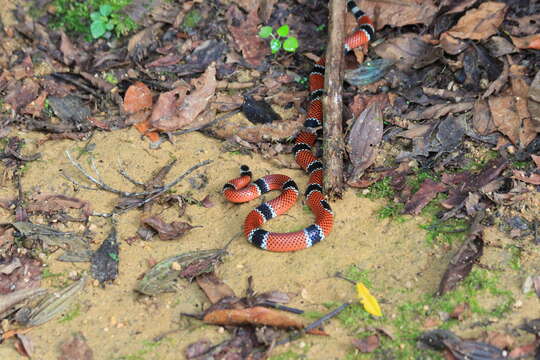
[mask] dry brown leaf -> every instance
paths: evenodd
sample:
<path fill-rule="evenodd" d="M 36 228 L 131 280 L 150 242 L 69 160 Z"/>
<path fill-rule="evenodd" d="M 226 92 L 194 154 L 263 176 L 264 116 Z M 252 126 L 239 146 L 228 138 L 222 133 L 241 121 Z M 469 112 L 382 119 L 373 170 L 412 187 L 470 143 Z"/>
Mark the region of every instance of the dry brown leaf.
<path fill-rule="evenodd" d="M 494 2 L 491 1 L 482 3 L 477 9 L 471 9 L 462 17 L 461 17 L 456 25 L 447 32 L 454 37 L 462 39 L 482 40 L 487 38 L 496 33 L 498 28 L 504 20 L 507 8 L 506 4 L 499 2 Z"/>
<path fill-rule="evenodd" d="M 182 236 L 194 227 L 188 223 L 176 221 L 169 223 L 164 222 L 164 221 L 156 216 L 152 216 L 141 220 L 141 223 L 146 225 L 158 232 L 158 235 L 161 240 L 173 240 L 178 238 Z"/>
<path fill-rule="evenodd" d="M 348 138 L 347 146 L 350 158 L 353 168 L 348 182 L 356 182 L 361 178 L 365 171 L 373 162 L 377 154 L 377 146 L 382 139 L 383 128 L 381 104 L 375 101 L 362 112 L 353 125 Z"/>
<path fill-rule="evenodd" d="M 536 34 L 524 37 L 515 37 L 511 36 L 512 41 L 517 48 L 522 49 L 531 49 L 540 50 L 540 33 L 539 33 L 537 34 Z"/>
<path fill-rule="evenodd" d="M 525 147 L 535 138 L 537 133 L 540 132 L 540 124 L 531 118 L 528 108 L 528 102 L 529 86 L 525 80 L 527 71 L 527 67 L 519 65 L 512 64 L 509 69 L 512 88 L 512 92 L 515 97 L 516 108 L 517 114 L 520 120 L 520 125 L 519 138 L 521 147 Z"/>
<path fill-rule="evenodd" d="M 528 97 L 528 110 L 531 116 L 531 120 L 535 127 L 540 130 L 540 71 L 538 71 L 535 76 L 529 88 Z"/>
<path fill-rule="evenodd" d="M 372 352 L 379 347 L 380 343 L 380 340 L 378 335 L 377 334 L 373 334 L 362 338 L 360 339 L 353 339 L 352 342 L 353 346 L 361 352 L 364 353 L 370 353 Z"/>
<path fill-rule="evenodd" d="M 513 173 L 513 178 L 515 178 L 524 182 L 535 185 L 540 185 L 540 174 L 537 173 L 533 173 L 529 175 L 524 171 L 518 170 L 514 170 Z"/>
<path fill-rule="evenodd" d="M 235 295 L 234 291 L 226 284 L 213 273 L 209 273 L 196 277 L 197 283 L 206 295 L 212 304 L 216 304 L 222 299 L 226 297 L 234 297 Z"/>
<path fill-rule="evenodd" d="M 477 100 L 474 105 L 472 124 L 474 128 L 479 134 L 484 135 L 488 135 L 496 130 L 492 117 L 489 111 L 488 101 L 484 100 Z"/>
<path fill-rule="evenodd" d="M 408 33 L 391 39 L 387 40 L 382 44 L 376 47 L 375 51 L 380 57 L 395 61 L 397 67 L 402 70 L 406 70 L 412 68 L 420 68 L 437 60 L 441 55 L 441 51 L 428 42 L 423 41 L 421 37 L 418 34 Z"/>
<path fill-rule="evenodd" d="M 469 45 L 467 42 L 455 37 L 451 35 L 447 32 L 440 35 L 440 46 L 443 48 L 445 52 L 452 55 L 456 55 L 464 51 Z"/>
<path fill-rule="evenodd" d="M 123 107 L 125 112 L 132 114 L 132 113 L 136 113 L 144 109 L 151 108 L 152 106 L 152 93 L 146 84 L 140 82 L 136 82 L 128 88 L 124 97 Z"/>
<path fill-rule="evenodd" d="M 451 113 L 456 113 L 463 112 L 469 110 L 474 106 L 474 102 L 460 102 L 462 103 L 448 104 L 438 104 L 428 107 L 423 110 L 417 111 L 412 111 L 404 115 L 404 119 L 415 120 L 419 120 L 439 118 Z"/>
<path fill-rule="evenodd" d="M 152 128 L 162 131 L 171 131 L 183 128 L 193 122 L 196 118 L 207 106 L 210 99 L 214 94 L 216 89 L 216 65 L 213 63 L 208 66 L 206 71 L 198 78 L 193 80 L 195 89 L 190 94 L 186 95 L 186 89 L 182 88 L 179 92 L 172 94 L 167 100 L 167 109 L 170 110 L 174 107 L 176 111 L 170 114 L 156 112 L 161 96 L 150 118 L 150 124 Z"/>
<path fill-rule="evenodd" d="M 409 199 L 405 205 L 404 213 L 417 215 L 431 200 L 435 198 L 438 193 L 446 190 L 447 188 L 444 184 L 438 183 L 428 178 L 420 185 L 420 189 Z"/>
<path fill-rule="evenodd" d="M 306 325 L 302 319 L 296 317 L 277 310 L 256 306 L 256 307 L 241 309 L 220 309 L 209 312 L 204 316 L 203 321 L 210 324 L 221 325 L 230 325 L 234 326 L 250 324 L 255 325 L 261 325 L 272 326 L 280 328 L 292 328 L 301 329 L 305 327 Z M 309 331 L 307 332 L 320 334 L 319 330 Z"/>
<path fill-rule="evenodd" d="M 244 21 L 238 26 L 229 25 L 228 27 L 235 41 L 236 45 L 242 53 L 245 60 L 248 64 L 256 67 L 261 65 L 264 58 L 269 52 L 269 48 L 263 39 L 258 36 L 258 26 L 261 21 L 257 13 L 258 6 L 248 13 L 248 14 Z"/>
<path fill-rule="evenodd" d="M 47 91 L 43 91 L 36 99 L 31 102 L 23 109 L 22 109 L 21 113 L 26 114 L 32 115 L 34 117 L 39 117 L 45 105 L 45 101 L 48 95 Z"/>
<path fill-rule="evenodd" d="M 488 100 L 490 110 L 493 122 L 498 131 L 499 131 L 508 137 L 512 143 L 517 144 L 519 139 L 519 132 L 521 124 L 521 120 L 517 114 L 515 98 L 512 96 L 491 96 Z"/>
<path fill-rule="evenodd" d="M 374 20 L 377 31 L 387 25 L 395 27 L 399 27 L 412 24 L 425 24 L 427 25 L 431 23 L 438 9 L 431 0 L 425 0 L 421 1 L 413 0 L 388 1 L 383 3 L 378 0 L 361 0 L 356 2 L 358 3 L 358 7 Z"/>

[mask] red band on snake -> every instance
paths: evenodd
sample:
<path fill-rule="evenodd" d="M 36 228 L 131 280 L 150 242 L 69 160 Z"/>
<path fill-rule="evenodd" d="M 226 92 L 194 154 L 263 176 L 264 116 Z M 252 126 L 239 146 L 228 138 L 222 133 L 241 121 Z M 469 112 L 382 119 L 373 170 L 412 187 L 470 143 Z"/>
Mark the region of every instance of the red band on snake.
<path fill-rule="evenodd" d="M 325 61 L 322 57 L 315 65 L 309 76 L 310 102 L 303 130 L 296 137 L 293 152 L 296 162 L 309 174 L 309 181 L 305 194 L 307 204 L 315 216 L 315 223 L 298 232 L 279 233 L 267 231 L 261 228 L 262 224 L 271 219 L 288 211 L 296 202 L 298 195 L 298 188 L 295 182 L 288 176 L 275 174 L 266 176 L 251 183 L 252 174 L 247 166 L 242 165 L 240 177 L 230 180 L 223 188 L 223 193 L 226 199 L 235 203 L 243 203 L 257 198 L 267 192 L 274 190 L 281 190 L 282 194 L 270 201 L 264 203 L 250 212 L 245 219 L 243 231 L 249 242 L 262 249 L 278 252 L 296 251 L 310 247 L 324 239 L 331 231 L 333 224 L 333 213 L 323 194 L 322 182 L 323 178 L 323 164 L 313 153 L 312 148 L 317 138 L 316 129 L 321 127 L 323 117 L 321 97 L 323 93 Z M 374 35 L 374 28 L 370 19 L 358 8 L 353 0 L 348 0 L 347 6 L 357 20 L 359 25 L 355 33 L 346 38 L 344 48 L 346 52 L 367 44 Z"/>

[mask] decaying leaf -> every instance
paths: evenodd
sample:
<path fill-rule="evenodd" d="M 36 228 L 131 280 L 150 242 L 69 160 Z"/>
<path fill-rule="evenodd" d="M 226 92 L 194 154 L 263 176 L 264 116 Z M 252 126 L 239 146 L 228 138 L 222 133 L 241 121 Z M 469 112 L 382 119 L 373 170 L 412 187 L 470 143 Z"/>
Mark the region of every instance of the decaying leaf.
<path fill-rule="evenodd" d="M 242 309 L 220 309 L 209 312 L 204 316 L 203 321 L 210 324 L 221 325 L 232 325 L 234 326 L 252 324 L 250 325 L 259 325 L 272 326 L 280 328 L 290 328 L 303 329 L 306 325 L 302 319 L 286 313 L 277 310 L 256 306 L 255 307 Z"/>
<path fill-rule="evenodd" d="M 513 37 L 511 36 L 512 41 L 517 48 L 522 49 L 531 49 L 540 50 L 540 34 L 534 34 L 524 37 Z"/>
<path fill-rule="evenodd" d="M 115 229 L 114 225 L 110 233 L 100 246 L 93 254 L 91 260 L 91 269 L 92 277 L 97 280 L 102 284 L 107 281 L 111 281 L 115 280 L 118 274 L 119 252 L 119 246 L 117 240 L 116 227 Z"/>
<path fill-rule="evenodd" d="M 209 101 L 215 92 L 217 83 L 215 78 L 216 72 L 216 66 L 213 62 L 202 75 L 194 81 L 195 90 L 187 95 L 187 88 L 183 87 L 174 91 L 168 98 L 167 103 L 170 104 L 167 108 L 169 111 L 164 112 L 160 105 L 161 95 L 153 111 L 149 121 L 152 128 L 162 131 L 171 131 L 183 128 L 193 122 L 200 113 L 206 108 Z"/>
<path fill-rule="evenodd" d="M 48 290 L 41 288 L 29 288 L 27 289 L 23 289 L 19 290 L 6 294 L 0 296 L 0 319 L 4 318 L 2 317 L 3 313 L 7 311 L 15 305 L 32 297 L 41 295 L 45 294 Z"/>
<path fill-rule="evenodd" d="M 420 189 L 409 199 L 405 205 L 404 213 L 413 214 L 417 215 L 429 202 L 435 198 L 437 194 L 446 190 L 447 188 L 444 184 L 438 183 L 428 178 L 420 185 Z"/>
<path fill-rule="evenodd" d="M 225 254 L 224 249 L 214 249 L 212 250 L 206 250 L 190 252 L 171 257 L 161 261 L 150 269 L 138 283 L 135 290 L 146 295 L 155 295 L 164 292 L 175 292 L 177 289 L 176 283 L 179 278 L 183 277 L 187 279 L 192 279 L 200 275 L 214 271 L 215 266 Z"/>
<path fill-rule="evenodd" d="M 213 273 L 209 273 L 196 277 L 196 281 L 199 286 L 204 292 L 212 304 L 218 303 L 222 299 L 226 297 L 231 297 L 235 296 L 234 291 L 226 284 Z"/>
<path fill-rule="evenodd" d="M 388 60 L 392 60 L 395 64 L 395 66 L 402 70 L 407 70 L 411 68 L 421 68 L 436 61 L 440 58 L 442 51 L 431 44 L 422 40 L 422 39 L 418 34 L 407 33 L 386 41 L 375 48 L 375 52 L 381 57 Z"/>
<path fill-rule="evenodd" d="M 431 0 L 424 0 L 420 2 L 413 0 L 407 0 L 387 2 L 383 5 L 380 1 L 374 0 L 361 0 L 357 1 L 359 8 L 363 10 L 369 16 L 374 20 L 377 30 L 382 28 L 387 25 L 394 27 L 400 27 L 413 24 L 430 24 L 437 12 L 437 8 Z"/>
<path fill-rule="evenodd" d="M 37 212 L 49 214 L 55 212 L 61 211 L 67 208 L 80 209 L 85 218 L 93 214 L 90 203 L 74 197 L 70 197 L 59 194 L 36 194 L 31 197 L 31 202 L 26 206 L 26 210 L 30 213 Z"/>
<path fill-rule="evenodd" d="M 375 334 L 358 339 L 353 339 L 352 342 L 353 346 L 361 352 L 364 353 L 370 353 L 372 352 L 379 347 L 380 343 L 380 340 L 379 335 Z"/>
<path fill-rule="evenodd" d="M 359 282 L 356 285 L 357 295 L 359 298 L 361 303 L 366 311 L 371 314 L 378 317 L 382 316 L 382 312 L 378 303 L 375 297 L 373 297 L 367 288 L 363 283 Z"/>
<path fill-rule="evenodd" d="M 87 278 L 85 277 L 58 291 L 53 292 L 46 296 L 33 308 L 32 308 L 27 320 L 23 325 L 32 326 L 36 326 L 40 325 L 65 312 L 66 310 L 71 304 L 78 292 L 84 288 Z"/>
<path fill-rule="evenodd" d="M 84 335 L 80 332 L 76 332 L 70 336 L 67 340 L 61 343 L 59 347 L 60 354 L 57 360 L 93 360 L 93 354 L 92 350 L 87 343 Z"/>
<path fill-rule="evenodd" d="M 482 40 L 486 39 L 497 32 L 498 28 L 502 23 L 506 13 L 507 7 L 505 3 L 490 1 L 482 3 L 477 9 L 471 9 L 462 17 L 460 19 L 456 25 L 448 31 L 451 36 L 462 39 Z"/>
<path fill-rule="evenodd" d="M 194 227 L 188 223 L 184 222 L 176 221 L 169 223 L 164 222 L 163 220 L 156 216 L 152 216 L 141 220 L 141 223 L 148 226 L 157 231 L 158 235 L 161 240 L 173 240 L 178 238 L 184 235 Z"/>
<path fill-rule="evenodd" d="M 443 276 L 436 295 L 441 296 L 455 288 L 459 282 L 463 280 L 470 272 L 474 264 L 479 260 L 483 253 L 483 248 L 484 244 L 483 237 L 483 230 L 477 222 L 472 227 L 468 236 L 458 251 L 451 260 L 448 267 Z"/>
<path fill-rule="evenodd" d="M 263 40 L 258 35 L 258 27 L 260 20 L 257 12 L 258 6 L 255 6 L 247 15 L 244 20 L 240 20 L 241 22 L 239 26 L 229 25 L 228 27 L 235 41 L 236 45 L 241 51 L 246 62 L 253 66 L 260 66 L 262 63 L 265 56 L 269 53 L 269 49 Z M 234 8 L 231 7 L 230 13 L 234 12 Z M 231 13 L 229 18 L 234 18 Z"/>
<path fill-rule="evenodd" d="M 515 178 L 524 182 L 535 185 L 540 185 L 540 173 L 534 173 L 528 174 L 524 171 L 520 170 L 513 170 L 513 178 Z"/>
<path fill-rule="evenodd" d="M 362 177 L 364 172 L 373 162 L 377 154 L 377 146 L 382 139 L 383 130 L 382 115 L 381 107 L 379 103 L 373 103 L 365 109 L 356 120 L 349 134 L 347 145 L 351 162 L 353 167 L 348 182 L 355 182 Z"/>
<path fill-rule="evenodd" d="M 125 95 L 123 104 L 124 110 L 128 113 L 135 113 L 148 108 L 152 108 L 152 93 L 146 84 L 140 82 L 136 82 L 128 88 Z"/>
<path fill-rule="evenodd" d="M 64 249 L 65 253 L 60 256 L 57 260 L 66 261 L 89 261 L 92 252 L 87 241 L 81 236 L 74 233 L 66 232 L 62 232 L 43 225 L 33 224 L 29 222 L 16 222 L 12 224 L 23 236 L 38 241 L 42 241 L 44 247 L 52 247 L 56 246 Z"/>
<path fill-rule="evenodd" d="M 467 340 L 463 340 L 448 330 L 437 329 L 423 333 L 419 338 L 420 342 L 425 345 L 436 350 L 441 350 L 448 349 L 455 358 L 461 360 L 469 359 L 470 360 L 502 360 L 507 359 L 506 353 L 501 349 L 489 344 L 481 342 Z"/>

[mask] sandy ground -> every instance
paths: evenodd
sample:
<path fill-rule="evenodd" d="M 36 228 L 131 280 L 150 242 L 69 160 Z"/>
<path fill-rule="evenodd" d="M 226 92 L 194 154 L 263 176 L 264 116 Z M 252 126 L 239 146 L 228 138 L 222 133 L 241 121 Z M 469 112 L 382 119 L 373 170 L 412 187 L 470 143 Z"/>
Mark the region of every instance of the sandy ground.
<path fill-rule="evenodd" d="M 216 341 L 227 336 L 223 329 L 181 319 L 180 312 L 196 313 L 210 304 L 195 284 L 182 283 L 183 288 L 177 293 L 160 295 L 154 298 L 141 297 L 133 291 L 137 278 L 148 269 L 148 259 L 158 260 L 188 251 L 221 247 L 240 231 L 243 220 L 254 204 L 232 205 L 219 194 L 225 181 L 237 175 L 239 164 L 249 164 L 256 176 L 279 172 L 295 177 L 301 188 L 305 187 L 306 177 L 301 170 L 278 169 L 258 155 L 244 155 L 222 152 L 221 142 L 198 133 L 187 134 L 177 139 L 176 144 L 166 143 L 158 150 L 149 150 L 148 145 L 133 129 L 108 133 L 97 133 L 91 141 L 97 145 L 92 153 L 105 182 L 117 188 L 135 190 L 116 170 L 121 163 L 134 178 L 144 181 L 150 177 L 153 171 L 175 157 L 179 160 L 168 177 L 169 181 L 196 163 L 210 158 L 214 162 L 198 171 L 190 177 L 206 176 L 209 184 L 197 191 L 185 180 L 175 188 L 178 193 L 190 192 L 195 199 L 202 199 L 208 194 L 215 206 L 208 208 L 191 205 L 181 219 L 203 227 L 194 229 L 177 241 L 138 241 L 129 246 L 124 240 L 135 234 L 142 213 L 136 209 L 118 217 L 118 229 L 120 244 L 120 274 L 114 284 L 102 288 L 90 282 L 77 301 L 81 314 L 68 322 L 52 321 L 32 331 L 29 335 L 35 346 L 35 359 L 55 359 L 58 355 L 58 345 L 76 331 L 82 331 L 94 353 L 96 359 L 113 359 L 148 349 L 147 341 L 169 330 L 181 328 L 144 354 L 143 359 L 177 359 L 186 345 L 203 337 Z M 261 251 L 239 237 L 230 245 L 230 254 L 218 268 L 217 274 L 240 295 L 245 291 L 248 276 L 253 276 L 256 291 L 279 290 L 297 294 L 291 305 L 308 310 L 327 311 L 321 304 L 328 301 L 344 302 L 356 299 L 354 290 L 347 282 L 331 277 L 335 272 L 353 265 L 370 272 L 374 294 L 380 299 L 385 316 L 392 316 L 398 304 L 425 293 L 433 293 L 452 253 L 426 244 L 424 231 L 418 228 L 423 219 L 411 219 L 401 224 L 378 219 L 374 213 L 382 204 L 356 196 L 356 190 L 348 190 L 342 200 L 331 202 L 336 215 L 335 229 L 325 241 L 310 249 L 294 253 L 278 254 Z M 63 151 L 69 150 L 75 153 L 82 144 L 71 141 L 50 141 L 37 149 L 35 142 L 44 135 L 28 133 L 18 133 L 29 142 L 24 151 L 40 150 L 43 158 L 30 164 L 23 178 L 23 189 L 28 192 L 59 193 L 89 201 L 97 212 L 110 212 L 116 197 L 106 192 L 78 189 L 60 175 L 60 170 L 78 178 L 76 170 L 67 161 Z M 309 336 L 291 345 L 292 349 L 308 348 L 308 359 L 341 359 L 350 348 L 350 336 L 335 320 L 327 326 L 328 338 Z M 288 231 L 307 225 L 312 221 L 311 214 L 297 204 L 289 214 L 273 220 L 268 226 L 269 230 Z M 88 263 L 63 263 L 55 260 L 59 254 L 51 254 L 45 261 L 51 273 L 82 273 L 90 267 Z M 520 316 L 506 322 L 517 323 L 523 318 L 537 316 L 538 299 L 523 296 Z M 107 219 L 92 217 L 90 229 L 96 233 L 94 240 L 97 246 L 111 229 Z M 508 254 L 498 246 L 488 247 L 482 262 L 494 260 L 503 263 Z M 19 358 L 8 342 L 0 347 L 0 357 L 4 359 Z M 487 231 L 487 243 L 503 245 L 505 237 L 496 231 Z M 504 281 L 519 294 L 522 279 L 513 277 Z M 177 219 L 177 210 L 171 208 L 160 214 L 169 222 Z M 0 190 L 0 197 L 13 196 L 14 190 L 8 186 Z M 0 221 L 5 222 L 13 219 L 2 209 Z M 45 280 L 45 285 L 58 286 L 58 278 Z M 405 299 L 402 291 L 407 288 L 415 289 Z"/>

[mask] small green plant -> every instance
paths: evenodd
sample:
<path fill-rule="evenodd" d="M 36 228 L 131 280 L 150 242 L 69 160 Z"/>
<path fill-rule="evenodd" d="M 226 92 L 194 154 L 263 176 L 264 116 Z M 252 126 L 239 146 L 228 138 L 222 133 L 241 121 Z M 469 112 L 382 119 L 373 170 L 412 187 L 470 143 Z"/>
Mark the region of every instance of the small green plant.
<path fill-rule="evenodd" d="M 402 223 L 406 221 L 407 219 L 401 215 L 404 209 L 404 204 L 400 203 L 394 203 L 392 202 L 378 210 L 377 212 L 380 219 L 391 219 L 397 221 L 398 223 Z"/>
<path fill-rule="evenodd" d="M 77 304 L 59 320 L 62 323 L 68 322 L 74 319 L 80 315 L 81 313 L 80 309 L 80 305 Z"/>
<path fill-rule="evenodd" d="M 87 36 L 89 40 L 104 37 L 110 37 L 113 33 L 118 37 L 126 34 L 136 28 L 137 24 L 128 16 L 122 13 L 123 10 L 132 0 L 94 0 L 84 1 L 62 0 L 55 0 L 52 4 L 55 10 L 51 25 L 56 28 L 60 27 L 64 28 L 69 32 L 82 34 Z"/>
<path fill-rule="evenodd" d="M 379 199 L 386 198 L 390 199 L 394 197 L 395 192 L 391 185 L 391 181 L 392 181 L 391 177 L 385 177 L 385 178 L 373 184 L 367 189 L 370 191 L 364 194 L 360 191 L 357 195 L 360 197 L 366 197 L 370 199 Z"/>
<path fill-rule="evenodd" d="M 270 43 L 270 47 L 272 54 L 276 54 L 282 48 L 286 51 L 291 52 L 295 52 L 299 46 L 298 39 L 293 36 L 288 36 L 289 32 L 289 25 L 282 25 L 277 29 L 276 34 L 278 35 L 274 35 L 273 28 L 270 26 L 264 26 L 260 29 L 259 33 L 259 37 L 266 39 L 271 37 Z M 282 38 L 286 38 L 286 39 L 282 41 Z"/>

